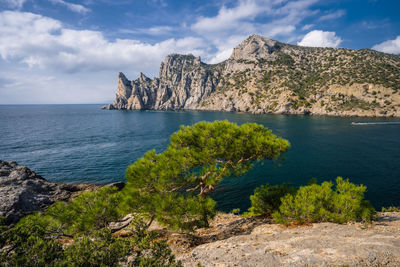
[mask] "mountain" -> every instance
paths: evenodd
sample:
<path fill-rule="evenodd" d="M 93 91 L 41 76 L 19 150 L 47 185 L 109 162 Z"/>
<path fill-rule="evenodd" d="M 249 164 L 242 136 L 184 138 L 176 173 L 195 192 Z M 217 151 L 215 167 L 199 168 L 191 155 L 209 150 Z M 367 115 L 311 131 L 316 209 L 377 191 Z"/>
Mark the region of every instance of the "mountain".
<path fill-rule="evenodd" d="M 161 64 L 158 78 L 150 79 L 141 73 L 139 79 L 129 81 L 122 72 L 118 74 L 118 88 L 114 102 L 104 108 L 111 109 L 148 110 L 215 110 L 260 113 L 307 114 L 346 116 L 393 116 L 400 117 L 400 56 L 382 53 L 367 49 L 356 50 L 344 49 L 304 47 L 282 43 L 262 36 L 251 35 L 234 49 L 229 59 L 217 64 L 204 64 L 198 56 L 174 54 L 167 56 Z"/>

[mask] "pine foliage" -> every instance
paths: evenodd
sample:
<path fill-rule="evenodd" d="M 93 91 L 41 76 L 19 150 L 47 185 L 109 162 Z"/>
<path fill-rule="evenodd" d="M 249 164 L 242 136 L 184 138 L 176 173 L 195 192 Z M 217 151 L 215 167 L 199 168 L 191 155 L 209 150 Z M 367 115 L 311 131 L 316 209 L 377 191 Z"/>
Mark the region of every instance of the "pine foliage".
<path fill-rule="evenodd" d="M 163 152 L 158 154 L 153 150 L 146 153 L 143 158 L 139 159 L 126 170 L 127 185 L 124 190 L 125 206 L 126 211 L 136 211 L 147 215 L 151 222 L 154 219 L 175 229 L 192 230 L 197 227 L 208 226 L 208 220 L 215 215 L 215 202 L 207 196 L 223 178 L 242 175 L 249 171 L 255 162 L 266 159 L 275 160 L 288 150 L 290 144 L 287 140 L 277 137 L 269 130 L 261 125 L 250 123 L 239 125 L 225 121 L 216 121 L 214 122 L 199 122 L 192 126 L 182 126 L 176 133 L 172 134 L 168 148 Z"/>
<path fill-rule="evenodd" d="M 251 206 L 248 211 L 249 212 L 244 213 L 244 217 L 257 216 L 264 216 L 268 217 L 272 215 L 272 213 L 278 210 L 281 204 L 281 199 L 288 194 L 295 194 L 296 189 L 288 184 L 276 185 L 272 186 L 268 184 L 262 185 L 254 190 L 254 194 L 250 196 Z"/>
<path fill-rule="evenodd" d="M 351 221 L 362 221 L 369 222 L 371 221 L 375 211 L 368 201 L 364 199 L 364 194 L 367 188 L 362 185 L 356 185 L 340 177 L 336 178 L 336 185 L 333 191 L 333 182 L 324 182 L 320 185 L 316 184 L 300 187 L 295 195 L 288 194 L 281 199 L 282 203 L 278 211 L 274 212 L 273 216 L 277 222 L 284 223 L 288 223 L 292 222 L 297 224 L 316 222 L 328 222 L 343 223 Z"/>

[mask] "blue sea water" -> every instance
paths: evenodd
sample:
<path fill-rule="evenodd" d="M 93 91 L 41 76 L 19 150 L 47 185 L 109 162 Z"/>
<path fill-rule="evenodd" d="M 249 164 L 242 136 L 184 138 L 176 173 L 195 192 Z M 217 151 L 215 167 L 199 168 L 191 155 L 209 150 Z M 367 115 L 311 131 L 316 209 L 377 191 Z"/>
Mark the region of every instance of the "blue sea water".
<path fill-rule="evenodd" d="M 376 208 L 392 205 L 400 206 L 400 119 L 354 118 L 344 118 L 320 116 L 257 115 L 221 112 L 182 111 L 177 112 L 137 111 L 113 111 L 101 110 L 99 105 L 0 105 L 0 159 L 17 162 L 28 167 L 49 180 L 73 183 L 96 183 L 100 184 L 124 180 L 125 169 L 148 150 L 153 149 L 160 153 L 167 147 L 170 134 L 179 129 L 179 125 L 190 125 L 200 121 L 228 120 L 240 124 L 248 122 L 260 123 L 269 128 L 277 135 L 288 139 L 291 143 L 290 151 L 285 154 L 286 160 L 278 167 L 276 163 L 267 162 L 263 165 L 259 164 L 246 176 L 228 179 L 218 186 L 212 196 L 217 201 L 219 209 L 226 211 L 236 208 L 247 209 L 250 204 L 249 198 L 255 187 L 265 183 L 276 184 L 289 182 L 297 186 L 304 185 L 314 176 L 318 181 L 333 180 L 338 176 L 348 178 L 354 183 L 367 185 L 368 190 L 366 196 Z M 353 120 L 363 124 L 352 125 Z"/>

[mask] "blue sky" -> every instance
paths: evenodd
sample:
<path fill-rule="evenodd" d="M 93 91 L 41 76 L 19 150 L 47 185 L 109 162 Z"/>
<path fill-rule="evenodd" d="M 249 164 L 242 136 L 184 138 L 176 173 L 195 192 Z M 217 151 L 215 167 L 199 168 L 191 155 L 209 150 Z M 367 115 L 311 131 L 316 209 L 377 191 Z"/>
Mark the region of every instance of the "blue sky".
<path fill-rule="evenodd" d="M 400 0 L 298 0 L 294 1 L 280 0 L 266 0 L 216 1 L 212 0 L 192 1 L 148 0 L 82 0 L 0 0 L 0 104 L 89 103 L 109 103 L 115 96 L 117 71 L 122 71 L 131 79 L 136 79 L 140 71 L 151 77 L 157 76 L 160 63 L 169 53 L 192 53 L 208 63 L 216 63 L 228 58 L 233 48 L 248 36 L 255 33 L 284 42 L 307 46 L 340 47 L 357 49 L 368 48 L 395 54 L 400 54 Z"/>

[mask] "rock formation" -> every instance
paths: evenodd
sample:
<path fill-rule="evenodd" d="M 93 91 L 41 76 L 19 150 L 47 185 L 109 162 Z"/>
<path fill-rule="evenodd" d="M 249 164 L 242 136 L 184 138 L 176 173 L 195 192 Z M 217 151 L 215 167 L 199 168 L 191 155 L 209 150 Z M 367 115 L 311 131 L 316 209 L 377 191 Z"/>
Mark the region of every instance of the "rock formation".
<path fill-rule="evenodd" d="M 0 160 L 0 216 L 5 217 L 8 224 L 15 223 L 22 217 L 35 211 L 39 211 L 44 209 L 53 203 L 58 200 L 65 201 L 73 197 L 80 192 L 90 189 L 98 188 L 100 186 L 81 184 L 69 184 L 48 182 L 44 178 L 32 171 L 27 167 L 18 165 L 16 162 L 8 162 Z"/>
<path fill-rule="evenodd" d="M 108 109 L 148 110 L 215 110 L 260 113 L 309 114 L 349 116 L 353 115 L 370 116 L 400 116 L 400 56 L 382 53 L 366 49 L 359 50 L 303 47 L 286 44 L 257 35 L 252 35 L 235 48 L 230 58 L 223 62 L 211 65 L 202 63 L 199 56 L 171 54 L 161 64 L 158 78 L 150 79 L 141 73 L 138 79 L 129 81 L 122 72 L 118 74 L 118 88 L 114 102 L 103 108 Z"/>

